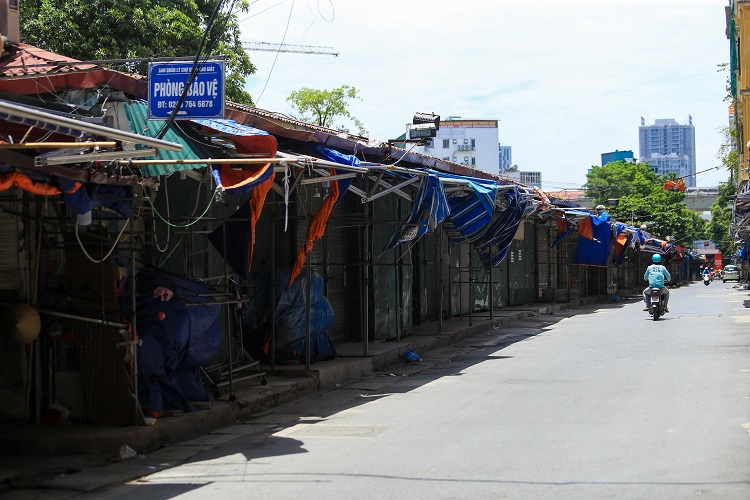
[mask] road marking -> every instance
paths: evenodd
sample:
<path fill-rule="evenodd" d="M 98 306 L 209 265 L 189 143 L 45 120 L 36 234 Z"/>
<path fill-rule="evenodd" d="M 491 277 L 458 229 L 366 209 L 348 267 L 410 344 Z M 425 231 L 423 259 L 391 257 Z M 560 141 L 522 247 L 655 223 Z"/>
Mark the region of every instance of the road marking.
<path fill-rule="evenodd" d="M 750 436 L 750 422 L 746 422 L 748 423 L 742 424 L 742 426 L 748 433 Z"/>

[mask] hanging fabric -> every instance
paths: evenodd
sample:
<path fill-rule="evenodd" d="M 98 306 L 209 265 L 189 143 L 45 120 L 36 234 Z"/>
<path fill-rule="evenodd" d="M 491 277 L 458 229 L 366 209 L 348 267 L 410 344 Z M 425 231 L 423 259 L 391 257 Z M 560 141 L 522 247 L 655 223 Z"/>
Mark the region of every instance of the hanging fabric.
<path fill-rule="evenodd" d="M 388 250 L 404 242 L 416 240 L 428 231 L 433 231 L 450 214 L 450 208 L 445 195 L 443 184 L 438 176 L 429 175 L 422 178 L 419 189 L 416 195 L 411 214 L 401 227 L 395 232 L 382 251 Z"/>
<path fill-rule="evenodd" d="M 512 190 L 506 191 L 497 196 L 505 197 L 507 209 L 500 214 L 490 225 L 483 235 L 479 238 L 475 246 L 485 268 L 498 266 L 506 256 L 519 226 L 522 222 L 527 207 L 530 202 L 524 197 L 515 185 Z"/>

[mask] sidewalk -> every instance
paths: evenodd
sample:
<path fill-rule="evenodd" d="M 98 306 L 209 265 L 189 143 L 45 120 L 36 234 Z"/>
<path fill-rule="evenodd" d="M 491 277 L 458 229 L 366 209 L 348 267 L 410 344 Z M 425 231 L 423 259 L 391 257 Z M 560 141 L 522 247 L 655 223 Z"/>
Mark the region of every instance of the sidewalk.
<path fill-rule="evenodd" d="M 459 342 L 464 339 L 527 317 L 552 314 L 560 310 L 607 301 L 608 297 L 584 299 L 578 304 L 539 304 L 511 307 L 494 311 L 492 320 L 488 312 L 475 313 L 470 320 L 468 316 L 443 321 L 443 332 L 438 334 L 439 322 L 433 321 L 414 327 L 412 334 L 399 341 L 371 343 L 367 346 L 368 356 L 363 356 L 364 347 L 360 342 L 337 345 L 338 357 L 334 360 L 312 364 L 310 374 L 305 373 L 304 366 L 277 366 L 275 373 L 267 373 L 268 384 L 264 386 L 255 378 L 234 384 L 234 401 L 228 401 L 229 390 L 227 386 L 222 387 L 223 399 L 218 400 L 210 409 L 158 420 L 155 426 L 100 428 L 91 426 L 51 427 L 38 427 L 19 424 L 4 424 L 0 429 L 0 494 L 13 492 L 17 488 L 61 488 L 67 491 L 89 491 L 144 475 L 142 462 L 136 470 L 126 462 L 112 463 L 110 459 L 117 455 L 122 445 L 127 445 L 140 455 L 148 454 L 174 443 L 184 442 L 246 419 L 260 416 L 287 402 L 308 394 L 327 391 L 403 362 L 403 354 L 412 349 L 421 356 L 431 350 Z M 75 474 L 85 469 L 88 474 Z"/>

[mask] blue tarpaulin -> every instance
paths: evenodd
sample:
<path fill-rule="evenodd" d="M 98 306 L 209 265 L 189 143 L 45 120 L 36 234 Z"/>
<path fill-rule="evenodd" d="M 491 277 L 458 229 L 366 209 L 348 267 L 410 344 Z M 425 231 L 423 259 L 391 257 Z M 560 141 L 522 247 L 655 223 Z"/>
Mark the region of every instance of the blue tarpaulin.
<path fill-rule="evenodd" d="M 163 414 L 167 410 L 195 411 L 196 407 L 190 403 L 211 400 L 204 390 L 199 369 L 211 360 L 221 344 L 222 333 L 219 323 L 220 305 L 209 304 L 216 299 L 211 296 L 212 290 L 201 283 L 155 270 L 142 269 L 138 274 L 136 290 L 137 294 L 137 328 L 142 344 L 138 350 L 138 380 L 139 400 L 145 413 L 149 415 Z M 128 318 L 132 312 L 129 289 L 132 279 L 125 282 L 124 299 L 120 301 L 121 314 Z M 164 287 L 173 292 L 172 300 L 164 301 L 153 292 L 160 287 Z M 164 314 L 163 320 L 159 320 L 159 312 Z"/>
<path fill-rule="evenodd" d="M 442 182 L 436 174 L 423 177 L 410 215 L 405 223 L 391 238 L 384 250 L 388 250 L 403 242 L 416 240 L 428 231 L 434 230 L 446 217 L 451 212 L 446 198 Z"/>
<path fill-rule="evenodd" d="M 511 190 L 503 192 L 497 196 L 506 198 L 507 209 L 500 214 L 491 224 L 475 245 L 484 266 L 493 267 L 498 266 L 506 256 L 519 225 L 522 221 L 526 208 L 529 203 L 520 192 L 516 186 Z"/>
<path fill-rule="evenodd" d="M 305 342 L 307 331 L 307 311 L 306 306 L 307 284 L 307 277 L 306 273 L 297 276 L 289 287 L 285 289 L 277 288 L 277 296 L 274 314 L 276 333 L 276 355 L 279 360 L 293 360 L 304 361 L 306 349 Z M 335 318 L 333 308 L 324 294 L 324 280 L 318 273 L 311 273 L 310 310 L 311 363 L 335 358 L 336 352 L 334 345 L 327 333 Z M 290 280 L 291 269 L 287 269 L 277 272 L 277 282 L 286 283 Z"/>
<path fill-rule="evenodd" d="M 589 216 L 588 220 L 590 225 L 590 234 L 581 232 L 581 228 L 585 219 L 579 225 L 579 233 L 582 237 L 579 240 L 573 260 L 574 264 L 607 267 L 607 259 L 609 255 L 612 229 L 610 223 L 596 216 Z"/>

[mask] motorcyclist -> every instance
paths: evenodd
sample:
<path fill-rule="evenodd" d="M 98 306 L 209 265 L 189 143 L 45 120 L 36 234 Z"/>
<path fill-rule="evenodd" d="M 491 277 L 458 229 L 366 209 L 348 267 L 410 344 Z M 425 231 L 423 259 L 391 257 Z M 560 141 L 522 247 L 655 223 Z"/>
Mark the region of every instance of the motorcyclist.
<path fill-rule="evenodd" d="M 661 254 L 654 254 L 652 257 L 652 265 L 648 266 L 644 275 L 644 280 L 649 282 L 648 287 L 644 289 L 643 293 L 645 305 L 644 311 L 649 311 L 649 292 L 652 287 L 658 287 L 662 294 L 664 302 L 664 311 L 668 312 L 669 291 L 665 286 L 665 281 L 671 281 L 671 276 L 667 269 L 661 263 Z"/>
<path fill-rule="evenodd" d="M 710 268 L 706 266 L 706 267 L 703 268 L 703 270 L 702 274 L 705 275 L 711 276 L 711 272 Z"/>

